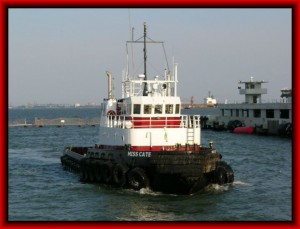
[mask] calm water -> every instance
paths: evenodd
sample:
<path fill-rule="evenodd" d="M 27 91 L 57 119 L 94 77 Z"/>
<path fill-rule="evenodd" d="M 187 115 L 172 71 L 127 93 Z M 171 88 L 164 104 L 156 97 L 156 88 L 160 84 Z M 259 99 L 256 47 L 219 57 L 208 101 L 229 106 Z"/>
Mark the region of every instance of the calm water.
<path fill-rule="evenodd" d="M 167 195 L 146 190 L 137 191 L 112 188 L 108 186 L 95 184 L 84 184 L 80 182 L 77 175 L 61 170 L 60 159 L 64 146 L 69 145 L 90 146 L 97 143 L 98 127 L 73 127 L 69 126 L 64 128 L 52 127 L 39 128 L 31 127 L 26 128 L 20 127 L 9 128 L 8 170 L 8 218 L 13 221 L 24 220 L 37 221 L 41 220 L 54 221 L 68 220 L 97 221 L 120 221 L 124 220 L 137 221 L 143 220 L 192 221 L 281 221 L 292 220 L 292 140 L 284 138 L 249 135 L 237 135 L 225 132 L 202 131 L 202 143 L 206 145 L 209 140 L 214 140 L 217 150 L 223 155 L 223 159 L 231 165 L 235 173 L 235 183 L 228 185 L 213 185 L 208 187 L 200 193 L 188 196 Z M 74 117 L 88 118 L 97 117 L 99 113 L 99 109 L 27 109 L 23 110 L 9 110 L 9 120 L 26 119 L 28 123 L 36 117 L 45 118 Z M 201 111 L 203 114 L 215 113 L 215 110 Z M 184 112 L 196 113 L 200 110 L 185 110 Z"/>

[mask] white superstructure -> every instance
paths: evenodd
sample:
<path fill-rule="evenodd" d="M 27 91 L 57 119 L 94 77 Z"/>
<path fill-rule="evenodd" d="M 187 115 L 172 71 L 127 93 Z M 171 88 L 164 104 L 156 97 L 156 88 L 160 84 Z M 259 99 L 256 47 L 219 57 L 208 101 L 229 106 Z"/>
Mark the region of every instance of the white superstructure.
<path fill-rule="evenodd" d="M 101 106 L 100 132 L 99 141 L 99 145 L 108 146 L 106 147 L 131 145 L 131 147 L 142 147 L 146 149 L 150 149 L 165 150 L 179 145 L 200 145 L 200 116 L 193 116 L 193 118 L 187 115 L 180 115 L 181 103 L 180 99 L 176 94 L 177 81 L 175 79 L 167 80 L 166 79 L 160 80 L 156 76 L 154 80 L 127 80 L 123 81 L 123 89 L 125 93 L 125 97 L 118 100 L 114 98 L 105 99 Z M 147 83 L 148 90 L 147 96 L 143 96 L 143 86 Z"/>
<path fill-rule="evenodd" d="M 177 64 L 174 64 L 174 74 L 165 70 L 165 76 L 152 76 L 152 79 L 148 79 L 146 68 L 146 61 L 147 57 L 145 53 L 144 60 L 145 64 L 144 68 L 145 70 L 143 74 L 139 74 L 138 77 L 129 76 L 128 73 L 124 74 L 122 82 L 122 98 L 117 100 L 114 96 L 112 90 L 112 77 L 110 72 L 107 72 L 108 80 L 108 99 L 104 99 L 101 108 L 101 116 L 100 123 L 99 140 L 98 144 L 100 148 L 127 148 L 141 150 L 148 150 L 152 151 L 180 149 L 183 145 L 186 148 L 192 147 L 195 148 L 200 147 L 200 115 L 191 116 L 185 115 L 181 115 L 181 101 L 177 93 Z M 146 28 L 145 26 L 144 37 L 144 53 L 146 50 Z M 150 43 L 162 43 L 151 40 Z"/>

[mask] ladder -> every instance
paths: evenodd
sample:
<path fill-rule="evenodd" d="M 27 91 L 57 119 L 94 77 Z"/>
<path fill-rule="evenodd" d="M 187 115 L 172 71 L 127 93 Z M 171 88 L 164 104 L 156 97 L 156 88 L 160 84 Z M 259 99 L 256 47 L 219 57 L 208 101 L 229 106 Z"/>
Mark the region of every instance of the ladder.
<path fill-rule="evenodd" d="M 188 145 L 193 145 L 195 141 L 194 142 L 195 138 L 194 140 L 195 132 L 195 125 L 196 117 L 192 116 L 188 116 L 187 129 L 187 135 L 186 140 Z"/>
<path fill-rule="evenodd" d="M 195 141 L 194 140 L 194 128 L 192 128 L 188 127 L 187 130 L 187 139 L 186 137 L 187 141 L 188 146 L 189 145 L 193 145 Z"/>

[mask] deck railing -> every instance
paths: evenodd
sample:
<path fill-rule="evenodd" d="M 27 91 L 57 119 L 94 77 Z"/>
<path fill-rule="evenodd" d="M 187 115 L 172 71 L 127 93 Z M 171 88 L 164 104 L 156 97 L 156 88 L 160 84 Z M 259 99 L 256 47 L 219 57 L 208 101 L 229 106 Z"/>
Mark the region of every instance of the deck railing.
<path fill-rule="evenodd" d="M 117 115 L 109 115 L 106 119 L 106 127 L 113 128 L 121 128 L 125 129 L 134 128 L 165 128 L 163 127 L 170 128 L 200 128 L 200 115 L 182 115 L 179 117 L 132 117 Z"/>

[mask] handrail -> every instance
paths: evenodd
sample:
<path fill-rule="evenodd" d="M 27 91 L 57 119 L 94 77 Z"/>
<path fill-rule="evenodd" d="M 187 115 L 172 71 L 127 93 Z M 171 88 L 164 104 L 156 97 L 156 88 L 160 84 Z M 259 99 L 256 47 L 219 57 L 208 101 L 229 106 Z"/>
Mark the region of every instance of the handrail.
<path fill-rule="evenodd" d="M 106 122 L 105 126 L 111 128 L 123 128 L 121 129 L 128 128 L 165 128 L 163 127 L 170 128 L 200 128 L 200 115 L 182 115 L 179 117 L 151 117 L 147 118 L 143 117 L 131 117 L 120 115 L 110 115 L 106 117 Z"/>

